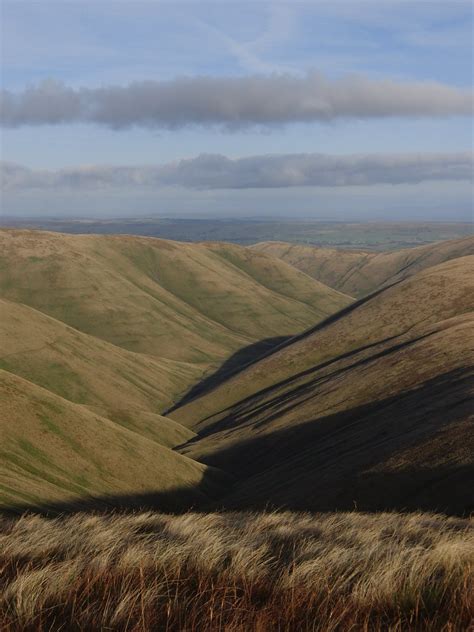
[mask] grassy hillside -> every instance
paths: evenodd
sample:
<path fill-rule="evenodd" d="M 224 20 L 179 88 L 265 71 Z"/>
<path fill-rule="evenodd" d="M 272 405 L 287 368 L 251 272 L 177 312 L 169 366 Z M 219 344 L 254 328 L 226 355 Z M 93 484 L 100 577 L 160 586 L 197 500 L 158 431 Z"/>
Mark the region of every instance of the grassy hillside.
<path fill-rule="evenodd" d="M 389 342 L 402 335 L 415 336 L 419 326 L 427 326 L 460 315 L 472 312 L 474 305 L 473 297 L 474 283 L 474 256 L 461 258 L 436 266 L 365 299 L 360 300 L 332 317 L 288 341 L 266 357 L 251 365 L 236 377 L 227 381 L 211 393 L 177 410 L 171 416 L 192 427 L 202 428 L 211 422 L 211 418 L 232 405 L 264 389 L 319 365 L 328 365 L 340 356 L 371 350 L 372 346 L 385 341 Z"/>
<path fill-rule="evenodd" d="M 224 466 L 241 480 L 225 503 L 241 506 L 260 506 L 270 503 L 297 508 L 329 509 L 358 507 L 364 509 L 423 507 L 462 512 L 474 506 L 467 482 L 474 471 L 472 436 L 473 353 L 474 325 L 473 309 L 474 257 L 463 257 L 426 270 L 353 306 L 297 338 L 202 397 L 173 412 L 172 417 L 198 430 L 201 434 L 181 448 L 183 453 L 209 464 Z"/>
<path fill-rule="evenodd" d="M 178 505 L 184 493 L 186 504 L 207 499 L 207 490 L 215 488 L 216 473 L 169 450 L 191 439 L 195 433 L 174 421 L 159 414 L 208 371 L 242 348 L 253 348 L 261 339 L 291 335 L 351 302 L 350 298 L 325 286 L 279 260 L 235 246 L 177 243 L 145 238 L 77 236 L 38 232 L 0 230 L 0 365 L 4 395 L 2 399 L 2 504 L 20 503 L 67 502 L 81 497 L 157 493 L 161 503 L 175 486 Z"/>
<path fill-rule="evenodd" d="M 2 586 L 0 597 L 0 627 L 4 632 L 78 630 L 141 630 L 246 631 L 297 630 L 303 632 L 336 632 L 342 630 L 368 630 L 379 632 L 390 630 L 468 630 L 474 610 L 472 576 L 474 534 L 472 521 L 425 514 L 400 515 L 394 514 L 368 515 L 360 513 L 317 514 L 292 514 L 288 512 L 269 514 L 188 514 L 180 517 L 154 513 L 97 516 L 81 515 L 50 520 L 28 515 L 18 520 L 0 520 L 0 562 Z"/>
<path fill-rule="evenodd" d="M 113 497 L 129 497 L 128 501 L 146 504 L 147 494 L 159 505 L 162 500 L 166 507 L 179 506 L 180 502 L 203 502 L 208 494 L 217 491 L 225 480 L 219 473 L 178 454 L 154 441 L 49 392 L 23 379 L 2 370 L 0 374 L 0 399 L 3 404 L 0 426 L 0 507 L 40 505 L 72 502 L 98 496 L 110 496 L 110 503 L 116 502 Z"/>
<path fill-rule="evenodd" d="M 161 503 L 202 504 L 225 492 L 225 504 L 242 507 L 272 504 L 301 508 L 328 509 L 336 508 L 393 509 L 407 506 L 461 512 L 467 507 L 466 472 L 471 472 L 469 437 L 473 324 L 474 255 L 449 259 L 466 248 L 460 243 L 433 247 L 407 265 L 418 272 L 356 302 L 275 257 L 246 248 L 220 243 L 183 244 L 147 238 L 83 236 L 0 230 L 0 320 L 2 387 L 2 503 L 75 503 L 79 497 L 116 496 L 152 497 Z M 206 385 L 166 418 L 160 415 L 207 372 Z M 227 471 L 229 478 L 208 466 Z M 429 265 L 443 256 L 445 263 Z"/>
<path fill-rule="evenodd" d="M 0 299 L 0 338 L 2 342 L 0 353 L 0 367 L 27 379 L 73 402 L 99 407 L 110 411 L 137 410 L 155 412 L 172 401 L 173 394 L 182 391 L 185 384 L 197 380 L 202 372 L 202 366 L 158 358 L 153 356 L 131 352 L 77 330 L 28 306 Z"/>
<path fill-rule="evenodd" d="M 459 257 L 474 254 L 474 237 L 467 237 L 459 240 L 446 241 L 419 247 L 380 253 L 313 247 L 315 246 L 294 245 L 282 242 L 265 242 L 254 245 L 250 249 L 276 256 L 323 283 L 355 297 L 361 297 L 384 285 L 391 284 L 432 266 Z"/>
<path fill-rule="evenodd" d="M 262 338 L 293 334 L 346 305 L 351 299 L 317 282 L 279 260 L 232 245 L 216 248 L 202 244 L 187 244 L 140 237 L 78 236 L 30 231 L 5 231 L 0 231 L 0 293 L 5 298 L 28 305 L 83 332 L 129 350 L 172 360 L 198 363 L 221 362 L 233 352 Z"/>

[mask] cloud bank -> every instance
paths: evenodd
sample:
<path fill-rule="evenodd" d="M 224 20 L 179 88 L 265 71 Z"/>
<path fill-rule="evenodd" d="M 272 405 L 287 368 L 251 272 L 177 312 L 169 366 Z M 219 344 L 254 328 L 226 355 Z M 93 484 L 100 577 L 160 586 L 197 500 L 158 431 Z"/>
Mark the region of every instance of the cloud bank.
<path fill-rule="evenodd" d="M 214 190 L 225 189 L 264 189 L 313 186 L 324 187 L 367 186 L 381 184 L 412 184 L 428 181 L 472 180 L 472 153 L 458 153 L 430 154 L 405 154 L 335 155 L 313 154 L 266 155 L 232 159 L 219 155 L 202 154 L 194 158 L 157 166 L 91 166 L 63 169 L 54 171 L 32 170 L 16 164 L 5 162 L 1 164 L 2 185 L 5 191 L 17 191 L 33 189 L 56 189 L 87 190 L 174 186 L 192 189 Z"/>
<path fill-rule="evenodd" d="M 329 79 L 316 71 L 303 76 L 284 74 L 242 77 L 201 77 L 179 78 L 168 81 L 148 81 L 134 82 L 126 86 L 109 86 L 75 89 L 53 80 L 44 81 L 21 92 L 2 91 L 0 98 L 0 113 L 2 125 L 11 128 L 27 125 L 36 125 L 87 122 L 119 129 L 134 126 L 174 129 L 190 125 L 236 128 L 285 124 L 296 122 L 331 121 L 339 118 L 410 117 L 441 117 L 472 114 L 473 101 L 472 92 L 435 82 L 403 82 L 391 80 L 375 80 L 360 76 L 348 76 L 338 79 Z"/>

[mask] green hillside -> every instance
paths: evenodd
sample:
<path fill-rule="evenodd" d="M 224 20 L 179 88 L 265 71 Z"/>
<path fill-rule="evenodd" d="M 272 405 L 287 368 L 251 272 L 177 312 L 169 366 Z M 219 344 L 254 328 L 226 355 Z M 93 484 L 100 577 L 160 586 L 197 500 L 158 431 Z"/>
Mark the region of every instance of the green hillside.
<path fill-rule="evenodd" d="M 30 231 L 0 230 L 0 369 L 2 373 L 1 438 L 1 501 L 3 505 L 71 502 L 83 497 L 156 494 L 158 505 L 203 503 L 229 479 L 170 450 L 196 436 L 192 430 L 160 414 L 204 376 L 241 349 L 252 348 L 263 339 L 288 337 L 352 302 L 350 298 L 325 286 L 275 258 L 235 246 L 208 244 L 185 244 L 145 238 L 76 236 Z"/>
<path fill-rule="evenodd" d="M 186 504 L 205 501 L 208 495 L 217 492 L 226 479 L 217 472 L 178 454 L 152 440 L 127 429 L 113 422 L 10 373 L 0 370 L 0 399 L 2 403 L 2 414 L 0 418 L 0 507 L 37 505 L 41 506 L 58 503 L 71 503 L 96 497 L 110 496 L 112 504 L 120 496 L 128 497 L 128 502 L 140 502 L 140 497 L 149 495 L 156 500 L 157 505 L 178 506 L 185 498 Z"/>
<path fill-rule="evenodd" d="M 459 242 L 439 244 L 405 262 L 405 269 L 381 281 L 387 286 L 356 302 L 276 257 L 247 248 L 221 243 L 184 244 L 140 237 L 80 236 L 5 230 L 0 232 L 0 323 L 1 419 L 0 504 L 4 507 L 42 505 L 60 507 L 100 502 L 171 509 L 222 504 L 231 507 L 285 506 L 301 509 L 375 509 L 426 508 L 462 513 L 469 505 L 466 483 L 473 466 L 470 442 L 473 350 L 474 256 L 455 256 L 471 245 Z M 400 263 L 406 254 L 388 253 Z"/>
<path fill-rule="evenodd" d="M 219 363 L 235 351 L 256 341 L 275 336 L 292 335 L 350 303 L 351 299 L 321 284 L 279 260 L 232 245 L 223 245 L 220 249 L 204 244 L 189 244 L 139 237 L 79 236 L 40 232 L 2 230 L 0 234 L 0 294 L 5 298 L 28 305 L 84 332 L 129 350 L 173 360 L 198 363 Z"/>
<path fill-rule="evenodd" d="M 396 282 L 434 265 L 456 258 L 474 254 L 474 236 L 461 239 L 441 242 L 407 249 L 379 253 L 314 247 L 314 246 L 295 245 L 282 242 L 263 242 L 250 247 L 251 249 L 276 256 L 316 279 L 332 287 L 355 297 L 362 297 L 382 286 Z"/>

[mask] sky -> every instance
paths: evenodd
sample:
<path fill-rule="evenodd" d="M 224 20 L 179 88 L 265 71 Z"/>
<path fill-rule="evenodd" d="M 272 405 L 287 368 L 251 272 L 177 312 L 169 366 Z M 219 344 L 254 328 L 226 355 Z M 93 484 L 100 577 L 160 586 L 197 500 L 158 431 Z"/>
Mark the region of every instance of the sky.
<path fill-rule="evenodd" d="M 398 219 L 469 221 L 472 217 L 472 2 L 401 0 L 306 2 L 213 2 L 86 0 L 3 0 L 1 22 L 2 87 L 0 116 L 2 129 L 2 211 L 3 215 L 98 216 L 231 217 L 274 216 L 339 220 Z"/>

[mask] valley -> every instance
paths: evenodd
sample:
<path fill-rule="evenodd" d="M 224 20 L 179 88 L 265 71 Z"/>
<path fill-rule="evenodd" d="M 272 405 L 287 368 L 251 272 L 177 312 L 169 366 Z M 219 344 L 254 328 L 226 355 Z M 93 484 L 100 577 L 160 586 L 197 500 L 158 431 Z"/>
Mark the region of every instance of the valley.
<path fill-rule="evenodd" d="M 64 622 L 75 629 L 118 630 L 189 629 L 210 632 L 219 629 L 306 630 L 371 629 L 464 629 L 471 616 L 473 478 L 474 312 L 474 238 L 462 238 L 397 251 L 374 253 L 267 242 L 246 247 L 220 242 L 186 243 L 136 236 L 80 235 L 10 229 L 0 231 L 0 582 L 0 626 L 9 632 L 59 630 Z M 432 601 L 433 589 L 444 599 Z"/>
<path fill-rule="evenodd" d="M 0 232 L 1 383 L 4 394 L 0 501 L 5 508 L 104 505 L 184 509 L 188 507 L 275 508 L 326 510 L 380 510 L 410 508 L 464 514 L 473 508 L 468 482 L 472 469 L 472 398 L 474 238 L 467 238 L 377 255 L 264 242 L 247 248 L 213 241 L 193 244 L 130 236 L 70 235 L 38 231 L 8 230 Z"/>

